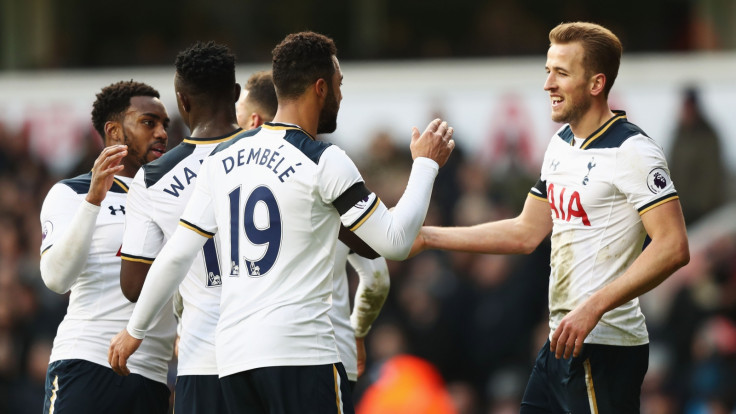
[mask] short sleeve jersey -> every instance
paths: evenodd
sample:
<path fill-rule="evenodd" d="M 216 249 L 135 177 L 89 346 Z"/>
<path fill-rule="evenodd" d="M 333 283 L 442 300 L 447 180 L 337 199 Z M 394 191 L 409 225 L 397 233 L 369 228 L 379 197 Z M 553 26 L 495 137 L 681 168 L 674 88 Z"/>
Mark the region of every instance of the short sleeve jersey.
<path fill-rule="evenodd" d="M 293 125 L 268 123 L 219 146 L 204 163 L 193 194 L 180 223 L 206 237 L 218 232 L 223 272 L 223 286 L 216 340 L 218 369 L 221 377 L 259 367 L 293 365 L 320 365 L 340 361 L 329 316 L 335 248 L 340 220 L 349 228 L 357 228 L 372 214 L 378 202 L 374 194 L 356 190 L 365 187 L 357 168 L 342 150 L 335 146 L 314 140 L 308 133 Z"/>
<path fill-rule="evenodd" d="M 625 112 L 616 111 L 614 116 L 576 148 L 574 137 L 569 125 L 565 125 L 553 136 L 545 153 L 540 180 L 529 195 L 549 202 L 553 223 L 549 287 L 550 337 L 564 316 L 580 303 L 624 273 L 641 253 L 646 235 L 640 216 L 654 207 L 678 198 L 661 147 L 634 124 L 628 122 Z M 639 345 L 648 343 L 648 333 L 638 299 L 634 299 L 606 313 L 586 339 L 586 343 L 617 345 Z"/>
<path fill-rule="evenodd" d="M 128 211 L 122 249 L 122 260 L 136 261 L 151 264 L 176 228 L 183 210 L 193 191 L 202 162 L 219 143 L 229 140 L 243 131 L 239 129 L 234 133 L 214 138 L 198 138 L 190 137 L 155 161 L 143 166 L 134 179 L 128 197 Z M 217 375 L 214 338 L 219 312 L 221 274 L 215 240 L 211 238 L 198 253 L 186 277 L 179 287 L 184 309 L 180 322 L 180 336 L 177 375 Z M 172 307 L 166 306 L 167 311 Z"/>
<path fill-rule="evenodd" d="M 119 279 L 121 258 L 120 254 L 126 209 L 126 198 L 131 178 L 115 176 L 113 185 L 102 202 L 96 223 L 89 252 L 84 252 L 88 257 L 83 269 L 72 286 L 67 312 L 57 331 L 52 350 L 50 361 L 81 359 L 109 368 L 107 356 L 111 338 L 125 328 L 135 306 L 125 298 L 121 291 Z M 74 178 L 63 180 L 52 187 L 43 204 L 41 215 L 43 238 L 41 249 L 43 255 L 66 231 L 74 231 L 69 225 L 88 192 L 91 184 L 91 172 Z M 172 358 L 175 333 L 175 321 L 172 314 L 157 317 L 148 337 L 141 345 L 139 349 L 127 362 L 131 372 L 165 384 L 168 368 L 168 361 Z"/>

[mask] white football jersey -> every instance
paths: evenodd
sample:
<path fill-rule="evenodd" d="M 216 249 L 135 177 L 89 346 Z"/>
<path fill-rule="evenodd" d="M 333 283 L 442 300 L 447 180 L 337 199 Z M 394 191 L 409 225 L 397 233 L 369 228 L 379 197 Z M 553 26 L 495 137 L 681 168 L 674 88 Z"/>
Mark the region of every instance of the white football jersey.
<path fill-rule="evenodd" d="M 91 244 L 86 264 L 72 286 L 67 313 L 59 327 L 54 342 L 50 362 L 71 359 L 83 359 L 109 368 L 107 357 L 111 338 L 126 327 L 135 305 L 128 301 L 122 293 L 120 285 L 120 253 L 126 209 L 126 196 L 131 178 L 115 176 L 113 185 L 102 202 Z M 77 210 L 84 201 L 90 187 L 91 172 L 71 179 L 63 180 L 53 186 L 45 199 L 41 212 L 41 219 L 43 234 L 41 253 L 46 252 L 66 231 L 74 231 L 69 225 Z M 158 316 L 146 340 L 127 362 L 131 372 L 162 383 L 167 384 L 168 361 L 172 358 L 175 333 L 175 317 L 171 314 Z"/>
<path fill-rule="evenodd" d="M 219 146 L 203 164 L 194 192 L 182 216 L 181 224 L 207 237 L 217 232 L 223 277 L 221 304 L 216 339 L 218 369 L 221 377 L 259 367 L 293 365 L 321 365 L 339 361 L 333 330 L 328 314 L 331 304 L 335 248 L 340 220 L 349 228 L 356 229 L 377 209 L 379 199 L 367 191 L 357 168 L 342 150 L 335 146 L 315 140 L 304 131 L 293 125 L 268 123 Z"/>
<path fill-rule="evenodd" d="M 135 176 L 128 197 L 127 217 L 122 249 L 122 259 L 151 264 L 165 243 L 171 236 L 176 228 L 182 213 L 193 191 L 202 162 L 219 143 L 229 140 L 243 131 L 239 129 L 235 133 L 213 138 L 188 138 L 157 160 L 143 166 Z M 179 286 L 183 307 L 180 323 L 180 336 L 177 375 L 217 375 L 214 338 L 219 312 L 221 281 L 220 264 L 214 238 L 210 239 L 199 252 L 185 279 Z"/>
<path fill-rule="evenodd" d="M 350 321 L 350 299 L 346 265 L 350 248 L 339 240 L 336 244 L 336 250 L 334 264 L 332 306 L 329 312 L 329 316 L 334 328 L 335 337 L 338 350 L 349 380 L 352 381 L 357 381 L 358 377 L 357 360 L 357 349 L 355 333 Z"/>
<path fill-rule="evenodd" d="M 549 289 L 550 337 L 566 314 L 590 296 L 623 274 L 640 254 L 644 245 L 646 234 L 640 215 L 653 208 L 677 197 L 661 147 L 635 125 L 627 121 L 625 113 L 616 110 L 616 115 L 577 147 L 569 125 L 563 126 L 551 140 L 545 154 L 541 172 L 541 179 L 529 194 L 549 202 L 553 221 Z M 648 333 L 638 299 L 634 299 L 605 314 L 586 339 L 586 343 L 614 345 L 639 345 L 648 343 Z"/>

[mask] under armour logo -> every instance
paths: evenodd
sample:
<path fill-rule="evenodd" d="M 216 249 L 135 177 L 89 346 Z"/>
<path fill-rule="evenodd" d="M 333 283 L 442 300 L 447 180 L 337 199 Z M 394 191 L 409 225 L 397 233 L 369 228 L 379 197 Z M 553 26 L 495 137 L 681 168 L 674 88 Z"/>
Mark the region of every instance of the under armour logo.
<path fill-rule="evenodd" d="M 554 171 L 556 171 L 557 167 L 559 166 L 560 162 L 559 160 L 553 159 L 550 163 L 550 168 Z"/>
<path fill-rule="evenodd" d="M 112 206 L 107 207 L 109 208 L 111 212 L 110 214 L 112 215 L 116 215 L 118 210 L 119 211 L 124 215 L 125 213 L 125 206 L 123 205 L 118 206 L 121 208 L 117 209 Z"/>
<path fill-rule="evenodd" d="M 587 184 L 589 180 L 589 175 L 592 169 L 593 168 L 597 165 L 596 164 L 593 157 L 589 163 L 588 164 L 587 169 L 588 167 L 588 172 L 585 176 L 582 182 L 583 185 L 587 185 Z"/>

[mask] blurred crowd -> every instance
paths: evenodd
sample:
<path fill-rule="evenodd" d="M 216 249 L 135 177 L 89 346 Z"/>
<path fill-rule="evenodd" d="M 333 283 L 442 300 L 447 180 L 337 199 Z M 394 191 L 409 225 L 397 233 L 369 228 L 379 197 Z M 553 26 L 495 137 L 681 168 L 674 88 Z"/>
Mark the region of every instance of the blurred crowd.
<path fill-rule="evenodd" d="M 0 69 L 60 68 L 147 65 L 169 65 L 171 59 L 182 47 L 198 39 L 226 39 L 241 62 L 260 62 L 269 57 L 272 48 L 284 34 L 303 30 L 307 27 L 335 39 L 343 59 L 355 60 L 441 58 L 535 55 L 546 52 L 548 30 L 563 21 L 596 21 L 618 34 L 629 52 L 653 51 L 732 50 L 736 47 L 736 38 L 732 29 L 733 2 L 729 0 L 618 0 L 617 7 L 601 8 L 595 3 L 576 0 L 549 2 L 530 0 L 455 0 L 451 8 L 442 0 L 416 1 L 323 0 L 318 6 L 299 0 L 218 2 L 161 0 L 155 3 L 136 1 L 109 14 L 106 3 L 89 0 L 77 0 L 63 7 L 52 0 L 38 0 L 34 2 L 20 2 L 5 11 L 4 27 L 8 44 L 4 53 L 0 55 Z M 134 34 L 108 30 L 110 26 L 127 25 L 134 19 L 138 23 Z M 28 33 L 27 26 L 38 25 L 39 29 Z M 149 12 L 141 15 L 138 7 L 144 5 Z M 197 22 L 196 28 L 181 22 Z M 440 18 L 441 24 L 430 23 Z"/>
<path fill-rule="evenodd" d="M 390 262 L 391 293 L 367 340 L 368 366 L 356 389 L 359 414 L 388 413 L 386 404 L 404 401 L 408 405 L 393 412 L 408 413 L 515 414 L 535 357 L 547 334 L 547 288 L 549 269 L 549 241 L 528 256 L 493 256 L 429 251 L 403 262 Z M 736 413 L 736 219 L 726 179 L 720 186 L 699 185 L 687 189 L 680 187 L 692 246 L 692 262 L 641 301 L 651 336 L 650 367 L 642 392 L 642 412 L 646 414 L 685 413 Z M 79 164 L 61 177 L 54 175 L 29 149 L 28 129 L 13 130 L 0 124 L 0 413 L 40 413 L 42 406 L 44 380 L 53 337 L 66 309 L 67 295 L 57 295 L 44 286 L 39 273 L 40 207 L 47 192 L 57 180 L 87 172 L 103 144 L 92 131 L 85 137 Z M 512 217 L 520 212 L 527 192 L 537 179 L 539 167 L 525 145 L 508 145 L 487 156 L 458 147 L 437 178 L 426 224 L 447 226 L 468 225 Z M 396 204 L 408 177 L 411 158 L 407 147 L 397 146 L 395 136 L 375 131 L 368 152 L 353 155 L 369 186 L 389 207 Z M 702 193 L 690 196 L 701 200 L 707 191 L 721 192 L 709 204 L 693 206 L 684 195 L 691 189 Z M 179 127 L 170 130 L 170 146 L 180 142 L 186 132 Z M 677 187 L 681 168 L 671 161 L 672 175 Z M 358 277 L 350 272 L 351 285 L 354 290 Z M 680 160 L 688 157 L 670 154 L 669 159 Z M 715 164 L 719 153 L 705 160 Z M 685 125 L 676 133 L 688 136 Z M 726 177 L 728 168 L 717 173 Z"/>

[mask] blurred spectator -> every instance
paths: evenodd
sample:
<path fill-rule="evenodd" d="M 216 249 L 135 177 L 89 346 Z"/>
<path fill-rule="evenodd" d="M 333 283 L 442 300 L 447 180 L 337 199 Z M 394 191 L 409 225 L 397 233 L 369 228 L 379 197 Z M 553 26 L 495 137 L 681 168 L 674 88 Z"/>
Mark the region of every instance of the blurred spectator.
<path fill-rule="evenodd" d="M 694 87 L 690 87 L 684 90 L 679 122 L 674 134 L 669 167 L 679 195 L 686 224 L 691 225 L 705 215 L 723 204 L 728 193 L 729 180 L 722 156 L 722 146 L 719 137 L 709 121 L 705 116 L 700 102 L 698 90 Z"/>
<path fill-rule="evenodd" d="M 705 321 L 698 330 L 693 343 L 693 354 L 695 361 L 690 374 L 689 389 L 690 398 L 685 407 L 685 412 L 689 414 L 712 413 L 712 414 L 729 413 L 735 408 L 736 398 L 736 326 L 734 322 L 720 316 L 716 316 Z"/>
<path fill-rule="evenodd" d="M 419 358 L 408 355 L 399 355 L 390 359 L 383 364 L 379 379 L 367 389 L 356 409 L 356 414 L 456 414 L 455 410 L 442 378 L 432 364 Z"/>

